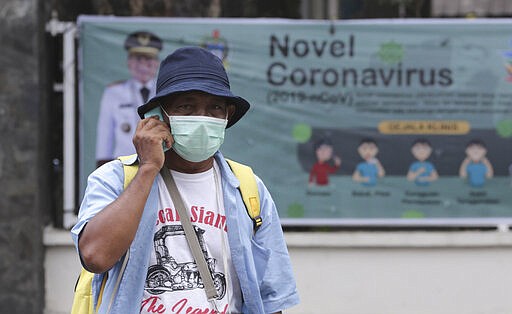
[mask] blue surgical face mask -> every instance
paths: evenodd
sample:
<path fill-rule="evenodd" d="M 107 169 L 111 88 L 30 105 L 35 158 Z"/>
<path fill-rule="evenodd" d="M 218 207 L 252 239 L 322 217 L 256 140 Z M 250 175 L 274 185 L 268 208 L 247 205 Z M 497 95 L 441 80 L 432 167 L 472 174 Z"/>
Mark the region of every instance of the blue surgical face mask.
<path fill-rule="evenodd" d="M 225 130 L 227 123 L 227 118 L 225 119 L 203 116 L 170 116 L 165 113 L 168 117 L 174 142 L 172 146 L 173 150 L 180 156 L 186 160 L 193 162 L 198 162 L 203 161 L 213 156 L 220 147 L 224 139 Z"/>

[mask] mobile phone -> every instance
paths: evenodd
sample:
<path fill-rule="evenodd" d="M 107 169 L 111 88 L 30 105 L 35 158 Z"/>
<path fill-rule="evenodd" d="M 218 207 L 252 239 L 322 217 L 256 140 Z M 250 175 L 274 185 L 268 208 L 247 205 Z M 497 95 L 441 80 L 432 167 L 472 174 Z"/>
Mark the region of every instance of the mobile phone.
<path fill-rule="evenodd" d="M 152 116 L 158 116 L 158 118 L 162 121 L 164 121 L 160 106 L 158 106 L 150 110 L 144 114 L 144 118 L 148 118 Z M 170 149 L 166 147 L 165 142 L 162 142 L 163 151 L 165 152 Z"/>

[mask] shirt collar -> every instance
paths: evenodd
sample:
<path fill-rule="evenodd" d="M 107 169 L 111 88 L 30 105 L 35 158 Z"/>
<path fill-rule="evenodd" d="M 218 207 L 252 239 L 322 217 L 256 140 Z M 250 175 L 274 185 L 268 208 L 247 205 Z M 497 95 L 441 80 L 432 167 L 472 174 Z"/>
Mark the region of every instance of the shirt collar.
<path fill-rule="evenodd" d="M 133 86 L 138 90 L 139 90 L 143 87 L 145 87 L 149 89 L 149 90 L 153 90 L 155 86 L 156 83 L 155 80 L 151 80 L 149 81 L 145 84 L 143 84 L 137 80 L 133 79 L 132 78 Z"/>

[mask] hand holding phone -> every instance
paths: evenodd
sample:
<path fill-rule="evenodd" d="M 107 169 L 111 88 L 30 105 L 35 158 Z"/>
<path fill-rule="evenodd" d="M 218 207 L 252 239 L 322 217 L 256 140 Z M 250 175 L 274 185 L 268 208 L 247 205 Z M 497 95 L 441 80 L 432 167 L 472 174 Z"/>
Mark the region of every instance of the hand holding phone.
<path fill-rule="evenodd" d="M 158 118 L 162 121 L 164 121 L 160 107 L 156 107 L 150 110 L 144 114 L 144 117 L 147 118 L 154 116 L 158 116 Z M 164 141 L 162 143 L 163 151 L 165 152 L 170 149 L 166 146 L 166 145 Z"/>

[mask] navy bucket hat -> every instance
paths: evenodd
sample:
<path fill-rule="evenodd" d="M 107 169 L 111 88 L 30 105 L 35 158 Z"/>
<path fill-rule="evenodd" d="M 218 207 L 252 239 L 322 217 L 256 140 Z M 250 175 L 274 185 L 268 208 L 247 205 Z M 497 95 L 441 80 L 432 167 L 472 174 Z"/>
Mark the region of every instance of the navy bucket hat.
<path fill-rule="evenodd" d="M 227 98 L 229 104 L 233 104 L 236 108 L 234 114 L 228 119 L 227 128 L 228 128 L 237 122 L 248 110 L 250 105 L 246 100 L 241 97 L 236 96 L 231 92 L 228 77 L 221 60 L 216 56 L 207 50 L 199 47 L 184 47 L 177 50 L 165 58 L 160 65 L 157 82 L 156 91 L 156 95 L 147 102 L 138 108 L 138 113 L 142 119 L 145 113 L 154 108 L 160 105 L 160 99 L 175 93 L 191 91 L 202 91 L 210 94 Z"/>

